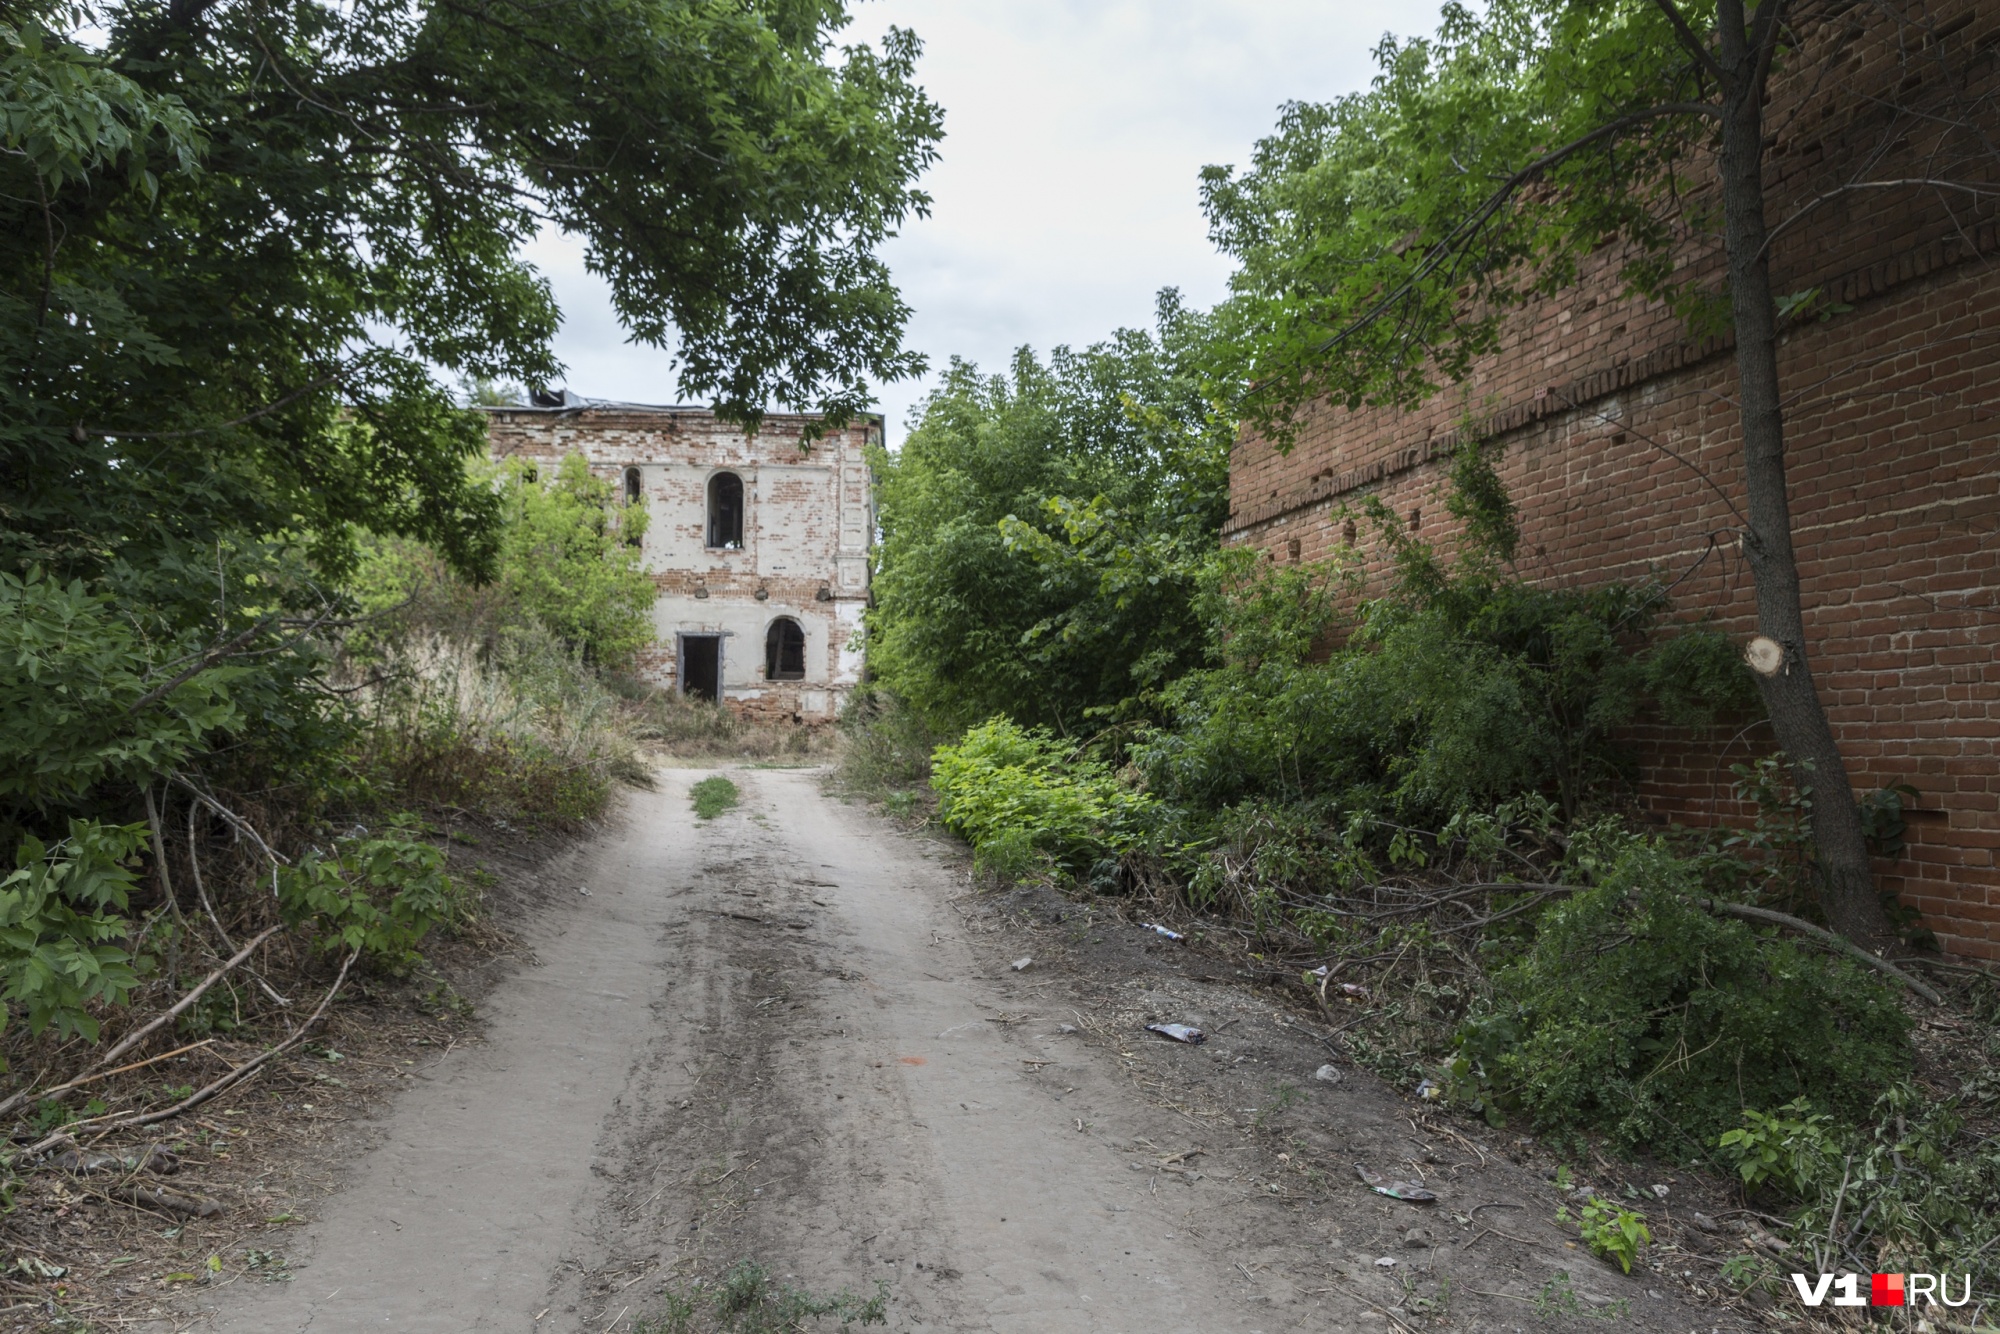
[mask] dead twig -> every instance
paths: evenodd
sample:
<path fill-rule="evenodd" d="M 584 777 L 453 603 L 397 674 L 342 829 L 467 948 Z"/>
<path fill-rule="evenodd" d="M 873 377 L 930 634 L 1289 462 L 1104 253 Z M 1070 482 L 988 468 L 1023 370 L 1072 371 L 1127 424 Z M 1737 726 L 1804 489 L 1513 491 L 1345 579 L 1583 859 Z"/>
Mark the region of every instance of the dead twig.
<path fill-rule="evenodd" d="M 85 1071 L 86 1076 L 91 1076 L 129 1051 L 160 1028 L 172 1022 L 227 973 L 247 959 L 254 950 L 282 928 L 280 924 L 266 929 L 188 992 L 171 1008 L 126 1036 L 105 1053 Z M 30 1085 L 0 1102 L 0 1117 L 30 1098 L 46 1098 L 51 1093 L 37 1093 Z M 73 1087 L 83 1081 L 78 1079 L 51 1092 Z"/>
<path fill-rule="evenodd" d="M 153 1124 L 176 1117 L 240 1083 L 277 1057 L 300 1044 L 321 1018 L 341 988 L 359 953 L 356 949 L 343 962 L 335 980 L 316 1008 L 292 1035 L 168 1108 L 136 1115 L 110 1116 L 75 1122 L 30 1148 L 29 1154 L 38 1154 L 65 1140 L 73 1141 L 73 1131 L 87 1127 L 100 1135 L 115 1131 Z"/>

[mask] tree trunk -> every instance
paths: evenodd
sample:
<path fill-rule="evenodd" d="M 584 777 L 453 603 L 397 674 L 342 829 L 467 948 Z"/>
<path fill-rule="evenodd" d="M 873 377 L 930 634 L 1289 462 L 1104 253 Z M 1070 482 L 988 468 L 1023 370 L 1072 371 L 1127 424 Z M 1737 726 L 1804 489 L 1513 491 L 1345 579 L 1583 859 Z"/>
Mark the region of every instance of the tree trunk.
<path fill-rule="evenodd" d="M 1766 246 L 1762 111 L 1766 62 L 1747 32 L 1741 0 L 1723 0 L 1718 15 L 1723 92 L 1719 169 L 1724 210 L 1726 251 L 1735 334 L 1749 527 L 1742 544 L 1753 578 L 1760 632 L 1783 647 L 1783 663 L 1777 673 L 1759 680 L 1777 742 L 1802 771 L 1798 781 L 1811 787 L 1813 832 L 1827 919 L 1842 935 L 1878 953 L 1895 942 L 1876 890 L 1851 782 L 1815 686 L 1808 659 L 1798 572 L 1790 526 L 1783 413 L 1777 365 L 1778 331 Z"/>

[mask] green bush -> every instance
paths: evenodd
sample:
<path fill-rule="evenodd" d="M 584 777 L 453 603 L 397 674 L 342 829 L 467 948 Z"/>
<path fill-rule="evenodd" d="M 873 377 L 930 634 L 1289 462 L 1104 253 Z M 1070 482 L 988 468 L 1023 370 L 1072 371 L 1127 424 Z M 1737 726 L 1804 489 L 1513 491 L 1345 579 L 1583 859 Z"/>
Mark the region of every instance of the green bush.
<path fill-rule="evenodd" d="M 1619 1143 L 1685 1159 L 1705 1157 L 1746 1108 L 1778 1108 L 1802 1096 L 1838 1115 L 1856 1118 L 1910 1068 L 1909 1022 L 1891 989 L 1850 961 L 1808 952 L 1772 934 L 1700 909 L 1701 867 L 1648 840 L 1634 839 L 1611 861 L 1599 885 L 1545 911 L 1532 944 L 1494 977 L 1494 1008 L 1468 1023 L 1461 1038 L 1460 1074 L 1483 1075 L 1498 1106 L 1524 1112 L 1537 1126 L 1596 1128 Z"/>
<path fill-rule="evenodd" d="M 1129 789 L 1104 763 L 1079 756 L 1042 729 L 1027 730 L 1000 717 L 969 731 L 958 745 L 938 747 L 932 758 L 932 785 L 939 796 L 941 822 L 973 844 L 976 854 L 999 873 L 1018 878 L 1032 871 L 1031 853 L 1045 857 L 1066 874 L 1078 875 L 1103 856 L 1122 852 L 1134 845 L 1154 804 L 1147 795 Z"/>
<path fill-rule="evenodd" d="M 434 928 L 456 920 L 463 911 L 462 895 L 444 869 L 444 855 L 435 847 L 416 838 L 413 823 L 402 820 L 383 836 L 341 841 L 332 857 L 312 850 L 295 865 L 280 868 L 277 878 L 280 907 L 289 925 L 312 924 L 318 931 L 320 949 L 359 951 L 371 962 L 395 972 L 406 972 L 421 959 L 417 948 Z"/>
<path fill-rule="evenodd" d="M 1485 807 L 1524 793 L 1545 792 L 1571 817 L 1618 803 L 1628 791 L 1632 762 L 1620 732 L 1650 707 L 1672 722 L 1697 722 L 1748 703 L 1747 675 L 1724 638 L 1698 625 L 1662 630 L 1665 597 L 1652 585 L 1613 585 L 1588 592 L 1541 589 L 1469 568 L 1453 576 L 1438 572 L 1426 552 L 1404 541 L 1402 583 L 1389 595 L 1363 604 L 1344 644 L 1317 661 L 1313 653 L 1335 622 L 1330 600 L 1315 594 L 1336 584 L 1336 570 L 1287 570 L 1222 560 L 1221 666 L 1186 674 L 1162 694 L 1170 725 L 1146 732 L 1132 754 L 1152 789 L 1171 802 L 1211 809 L 1250 799 L 1324 799 L 1434 827 L 1461 809 Z"/>
<path fill-rule="evenodd" d="M 16 1008 L 24 1013 L 31 1033 L 53 1028 L 60 1037 L 96 1041 L 100 1023 L 90 1010 L 96 1005 L 122 1005 L 139 982 L 138 964 L 130 951 L 129 924 L 122 916 L 137 878 L 129 866 L 145 842 L 144 826 L 114 826 L 72 819 L 67 838 L 50 848 L 31 836 L 19 844 L 16 869 L 0 882 L 0 1031 Z"/>

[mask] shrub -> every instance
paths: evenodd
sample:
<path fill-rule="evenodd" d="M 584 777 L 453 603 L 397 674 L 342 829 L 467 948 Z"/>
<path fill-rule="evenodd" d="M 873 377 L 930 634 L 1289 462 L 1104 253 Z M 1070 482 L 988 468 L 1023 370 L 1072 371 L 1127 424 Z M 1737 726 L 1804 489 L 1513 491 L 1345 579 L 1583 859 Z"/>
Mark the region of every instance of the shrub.
<path fill-rule="evenodd" d="M 892 692 L 872 683 L 851 694 L 838 726 L 843 743 L 838 772 L 839 785 L 847 792 L 874 800 L 909 802 L 910 790 L 929 783 L 932 753 L 945 740 L 921 715 Z"/>
<path fill-rule="evenodd" d="M 1103 763 L 1076 755 L 1044 730 L 1022 728 L 1000 717 L 969 731 L 957 746 L 939 746 L 932 758 L 932 785 L 940 797 L 940 819 L 975 846 L 975 854 L 997 869 L 1017 877 L 1028 873 L 1024 855 L 1028 849 L 1049 859 L 1066 874 L 1078 875 L 1106 854 L 1123 852 L 1134 844 L 1154 803 L 1146 795 L 1131 790 Z"/>
<path fill-rule="evenodd" d="M 1467 1024 L 1461 1039 L 1461 1066 L 1483 1071 L 1500 1106 L 1518 1108 L 1540 1126 L 1582 1126 L 1601 1130 L 1619 1143 L 1689 1159 L 1705 1156 L 1745 1108 L 1775 1108 L 1804 1096 L 1835 1114 L 1857 1117 L 1910 1066 L 1907 1019 L 1892 991 L 1851 962 L 1806 952 L 1782 938 L 1700 910 L 1700 864 L 1675 857 L 1654 841 L 1633 839 L 1612 860 L 1599 885 L 1543 913 L 1534 943 L 1494 978 L 1494 1009 Z"/>
<path fill-rule="evenodd" d="M 123 1005 L 139 980 L 123 913 L 137 877 L 127 866 L 144 844 L 144 826 L 115 826 L 72 819 L 68 837 L 51 848 L 30 836 L 19 845 L 16 869 L 0 881 L 0 1031 L 17 1006 L 24 1013 L 31 1033 L 54 1027 L 59 1037 L 96 1041 L 100 1023 L 90 1010 L 95 1005 Z"/>
<path fill-rule="evenodd" d="M 322 950 L 359 950 L 368 960 L 395 972 L 405 972 L 420 960 L 417 948 L 432 930 L 459 917 L 463 904 L 457 887 L 444 870 L 443 853 L 417 838 L 414 822 L 404 818 L 383 836 L 340 841 L 331 857 L 311 850 L 294 866 L 281 867 L 276 876 L 280 906 L 291 926 L 311 922 L 317 929 Z"/>
<path fill-rule="evenodd" d="M 394 653 L 359 694 L 359 706 L 368 726 L 359 733 L 360 765 L 381 775 L 401 800 L 436 807 L 450 806 L 508 817 L 523 816 L 572 823 L 597 817 L 608 802 L 614 778 L 643 783 L 648 778 L 619 722 L 620 703 L 585 664 L 546 633 L 529 630 L 508 634 L 495 654 L 482 660 L 467 644 L 441 637 Z"/>

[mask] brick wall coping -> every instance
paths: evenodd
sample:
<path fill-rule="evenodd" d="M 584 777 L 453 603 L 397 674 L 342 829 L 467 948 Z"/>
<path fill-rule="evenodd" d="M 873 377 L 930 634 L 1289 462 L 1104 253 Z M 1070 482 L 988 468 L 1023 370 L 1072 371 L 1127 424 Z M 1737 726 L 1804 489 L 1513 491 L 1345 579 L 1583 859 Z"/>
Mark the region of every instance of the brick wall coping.
<path fill-rule="evenodd" d="M 1365 465 L 1312 481 L 1300 491 L 1232 512 L 1222 529 L 1224 536 L 1239 534 L 1331 498 L 1360 489 L 1452 453 L 1462 439 L 1489 439 L 1707 360 L 1734 348 L 1733 333 L 1672 344 L 1636 359 L 1622 358 L 1561 386 L 1549 386 L 1470 425 L 1438 433 Z M 1845 305 L 1874 297 L 1948 267 L 2000 251 L 2000 223 L 1986 222 L 1971 233 L 1943 237 L 1821 283 L 1828 296 Z"/>

